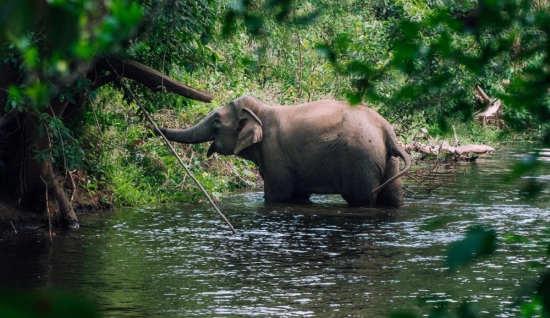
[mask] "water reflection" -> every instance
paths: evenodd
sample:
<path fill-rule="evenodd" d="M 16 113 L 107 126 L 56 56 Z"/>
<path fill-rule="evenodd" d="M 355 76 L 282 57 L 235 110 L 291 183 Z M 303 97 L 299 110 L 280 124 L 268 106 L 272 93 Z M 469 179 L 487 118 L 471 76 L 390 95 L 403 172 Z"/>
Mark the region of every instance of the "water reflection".
<path fill-rule="evenodd" d="M 502 183 L 503 177 L 515 162 L 526 159 L 527 153 L 519 149 L 504 149 L 473 166 L 452 185 L 443 187 L 433 194 L 409 198 L 402 209 L 375 209 L 349 208 L 339 196 L 313 196 L 314 205 L 264 205 L 261 192 L 245 193 L 225 196 L 221 208 L 239 232 L 234 236 L 206 205 L 181 205 L 122 209 L 111 215 L 81 215 L 81 230 L 56 233 L 53 249 L 42 232 L 7 236 L 0 241 L 0 285 L 65 289 L 95 302 L 108 317 L 163 316 L 343 316 L 385 317 L 391 310 L 403 309 L 425 315 L 434 304 L 470 302 L 489 315 L 512 316 L 518 311 L 516 307 L 509 308 L 522 288 L 534 280 L 539 270 L 529 264 L 544 261 L 549 215 L 548 168 L 530 176 L 545 184 L 543 191 L 533 198 L 524 197 L 518 189 L 522 179 L 515 184 Z M 461 238 L 468 227 L 476 224 L 491 226 L 499 235 L 498 251 L 493 257 L 479 260 L 453 274 L 447 273 L 444 262 L 448 244 Z M 423 307 L 418 306 L 418 298 L 429 299 Z"/>

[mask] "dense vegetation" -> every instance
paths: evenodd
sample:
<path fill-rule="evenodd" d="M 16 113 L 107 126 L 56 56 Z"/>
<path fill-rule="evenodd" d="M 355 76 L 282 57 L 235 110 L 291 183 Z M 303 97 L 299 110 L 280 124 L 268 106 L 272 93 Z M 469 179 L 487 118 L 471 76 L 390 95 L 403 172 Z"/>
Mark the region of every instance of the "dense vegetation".
<path fill-rule="evenodd" d="M 154 92 L 137 80 L 128 82 L 161 126 L 187 127 L 215 108 L 236 97 L 252 95 L 269 104 L 294 104 L 323 98 L 346 99 L 353 103 L 367 103 L 393 122 L 403 141 L 409 141 L 419 128 L 426 128 L 432 136 L 450 134 L 450 125 L 456 125 L 463 141 L 486 142 L 532 139 L 550 144 L 550 102 L 548 97 L 550 56 L 550 3 L 545 0 L 388 1 L 384 0 L 248 1 L 205 0 L 185 1 L 124 1 L 57 0 L 48 2 L 5 0 L 0 8 L 0 195 L 40 214 L 54 212 L 59 224 L 76 225 L 72 195 L 80 202 L 95 200 L 98 205 L 127 205 L 202 199 L 160 139 L 153 138 L 141 112 L 113 74 L 96 66 L 111 58 L 126 58 L 142 63 L 186 84 L 214 94 L 214 101 L 208 104 L 166 92 Z M 256 186 L 259 181 L 251 164 L 236 158 L 205 157 L 207 145 L 176 145 L 198 179 L 215 195 L 238 188 Z M 503 100 L 505 126 L 480 127 L 472 115 L 485 107 L 474 96 L 475 85 L 481 85 L 489 96 Z M 517 167 L 511 179 L 536 167 L 535 160 Z M 478 238 L 493 242 L 492 232 L 474 231 Z M 493 247 L 489 244 L 473 252 L 479 254 L 490 253 Z M 547 309 L 549 300 L 541 298 Z"/>

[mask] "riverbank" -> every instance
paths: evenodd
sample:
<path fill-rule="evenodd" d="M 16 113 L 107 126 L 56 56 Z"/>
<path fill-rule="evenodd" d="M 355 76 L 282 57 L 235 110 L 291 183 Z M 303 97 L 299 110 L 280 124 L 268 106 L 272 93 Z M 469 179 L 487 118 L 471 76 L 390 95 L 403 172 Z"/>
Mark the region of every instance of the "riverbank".
<path fill-rule="evenodd" d="M 45 224 L 46 220 L 44 217 L 37 214 L 16 206 L 12 204 L 5 198 L 0 197 L 0 232 L 16 232 L 24 228 L 28 228 L 39 227 Z"/>
<path fill-rule="evenodd" d="M 48 219 L 45 213 L 36 212 L 22 207 L 7 197 L 0 196 L 0 232 L 17 232 L 24 229 L 40 228 L 48 226 Z M 90 194 L 84 189 L 79 187 L 75 192 L 73 204 L 73 208 L 77 216 L 90 211 L 107 211 L 113 209 L 113 203 L 102 199 L 106 196 L 105 192 Z"/>

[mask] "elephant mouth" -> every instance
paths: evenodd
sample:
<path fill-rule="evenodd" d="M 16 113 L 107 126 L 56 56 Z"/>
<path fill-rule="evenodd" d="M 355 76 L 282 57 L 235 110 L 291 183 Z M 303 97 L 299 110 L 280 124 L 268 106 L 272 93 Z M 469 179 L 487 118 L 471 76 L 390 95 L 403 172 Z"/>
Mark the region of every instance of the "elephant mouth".
<path fill-rule="evenodd" d="M 212 143 L 209 148 L 207 152 L 207 157 L 210 157 L 215 151 L 216 153 L 216 147 L 215 142 L 212 142 Z"/>
<path fill-rule="evenodd" d="M 217 144 L 214 140 L 207 151 L 207 157 L 210 157 L 214 152 L 218 153 L 222 155 L 232 155 L 233 153 L 224 148 L 224 145 L 219 142 Z"/>

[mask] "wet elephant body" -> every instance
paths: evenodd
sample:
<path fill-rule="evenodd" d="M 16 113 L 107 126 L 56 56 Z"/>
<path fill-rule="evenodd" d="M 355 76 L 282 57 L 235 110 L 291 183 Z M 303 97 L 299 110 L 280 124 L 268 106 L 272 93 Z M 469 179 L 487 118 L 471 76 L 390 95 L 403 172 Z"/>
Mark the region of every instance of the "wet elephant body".
<path fill-rule="evenodd" d="M 399 206 L 403 204 L 402 188 L 400 178 L 410 167 L 410 158 L 398 144 L 394 132 L 389 123 L 374 110 L 362 106 L 350 107 L 347 102 L 325 100 L 292 106 L 269 106 L 252 97 L 241 97 L 212 112 L 194 127 L 182 130 L 160 128 L 169 140 L 185 143 L 196 143 L 213 141 L 207 155 L 217 152 L 224 155 L 233 154 L 252 161 L 257 165 L 264 180 L 265 201 L 270 202 L 284 202 L 309 199 L 311 194 L 340 194 L 351 206 Z M 399 157 L 405 161 L 405 168 L 399 171 Z"/>

